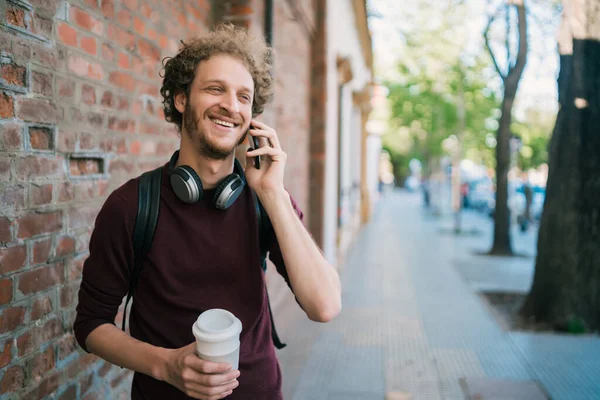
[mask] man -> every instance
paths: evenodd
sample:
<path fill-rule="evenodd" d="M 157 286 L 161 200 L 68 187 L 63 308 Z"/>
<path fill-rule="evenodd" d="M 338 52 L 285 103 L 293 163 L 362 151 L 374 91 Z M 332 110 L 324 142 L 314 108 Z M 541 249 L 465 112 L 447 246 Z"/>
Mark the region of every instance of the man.
<path fill-rule="evenodd" d="M 180 150 L 163 169 L 160 212 L 155 235 L 138 284 L 130 317 L 131 337 L 113 324 L 115 316 L 129 285 L 129 268 L 133 261 L 132 234 L 136 216 L 138 178 L 131 180 L 110 194 L 98 215 L 90 242 L 90 255 L 84 266 L 74 331 L 79 344 L 86 350 L 112 363 L 135 371 L 132 390 L 132 399 L 254 399 L 269 400 L 281 399 L 281 375 L 271 338 L 271 324 L 259 253 L 257 220 L 251 188 L 258 196 L 270 218 L 274 233 L 269 249 L 269 257 L 293 291 L 301 307 L 311 320 L 325 322 L 335 317 L 341 309 L 341 288 L 338 274 L 326 260 L 302 224 L 302 215 L 282 185 L 287 154 L 282 151 L 276 131 L 253 118 L 261 113 L 272 92 L 270 49 L 259 39 L 250 37 L 246 31 L 225 24 L 206 36 L 187 43 L 177 55 L 166 62 L 162 90 L 166 120 L 176 123 L 181 133 Z M 192 326 L 201 312 L 213 308 L 224 308 L 242 321 L 239 370 L 232 371 L 227 364 L 203 361 L 196 354 Z M 213 199 L 218 185 L 234 173 L 235 149 L 249 135 L 259 139 L 259 148 L 249 150 L 246 156 L 245 186 L 238 199 L 225 210 L 217 209 Z M 186 169 L 203 189 L 201 199 L 190 204 L 179 197 L 170 180 L 176 168 Z M 255 168 L 253 160 L 261 156 L 260 168 Z"/>

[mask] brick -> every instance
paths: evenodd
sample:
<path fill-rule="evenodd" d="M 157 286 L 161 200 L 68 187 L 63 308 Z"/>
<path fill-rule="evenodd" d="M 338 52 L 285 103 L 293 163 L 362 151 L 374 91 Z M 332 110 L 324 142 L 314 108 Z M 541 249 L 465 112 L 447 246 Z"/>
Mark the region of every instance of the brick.
<path fill-rule="evenodd" d="M 0 346 L 1 351 L 0 352 L 0 368 L 2 368 L 9 364 L 11 360 L 12 356 L 12 342 L 13 342 L 12 338 L 8 338 L 10 339 L 5 340 L 4 344 Z"/>
<path fill-rule="evenodd" d="M 25 372 L 22 366 L 17 365 L 13 365 L 6 370 L 2 379 L 0 382 L 0 393 L 8 393 L 15 392 L 25 387 Z"/>
<path fill-rule="evenodd" d="M 56 247 L 56 257 L 62 257 L 73 254 L 75 251 L 75 241 L 72 237 L 64 236 L 58 239 L 58 243 Z M 91 187 L 92 192 L 94 187 Z"/>
<path fill-rule="evenodd" d="M 22 400 L 36 400 L 45 399 L 60 386 L 62 376 L 60 372 L 56 372 L 43 380 L 38 387 L 28 393 Z"/>
<path fill-rule="evenodd" d="M 75 151 L 77 142 L 77 137 L 75 133 L 66 131 L 59 131 L 57 135 L 57 150 L 64 153 L 70 153 Z"/>
<path fill-rule="evenodd" d="M 52 203 L 53 193 L 53 184 L 30 184 L 30 205 L 33 206 L 47 205 Z"/>
<path fill-rule="evenodd" d="M 131 52 L 135 51 L 136 40 L 134 35 L 121 28 L 114 24 L 108 27 L 108 37 L 110 41 L 114 41 L 126 50 Z"/>
<path fill-rule="evenodd" d="M 27 238 L 44 233 L 51 233 L 56 231 L 62 229 L 62 214 L 59 210 L 58 212 L 46 213 L 34 213 L 23 216 L 17 220 L 18 228 L 17 238 Z"/>
<path fill-rule="evenodd" d="M 132 93 L 135 89 L 136 85 L 135 79 L 131 75 L 116 71 L 110 74 L 109 79 L 110 83 L 118 87 L 126 90 Z"/>
<path fill-rule="evenodd" d="M 58 400 L 77 400 L 77 388 L 75 385 L 71 385 L 73 386 L 70 386 L 64 391 L 62 393 L 58 398 Z"/>
<path fill-rule="evenodd" d="M 17 159 L 16 162 L 17 178 L 21 180 L 29 180 L 33 178 L 48 178 L 61 176 L 62 168 L 61 169 L 62 158 L 54 158 L 38 156 L 28 156 L 28 157 Z"/>
<path fill-rule="evenodd" d="M 10 230 L 11 225 L 11 221 L 6 217 L 4 217 L 0 216 L 0 244 L 2 244 L 11 241 L 12 237 L 11 228 Z"/>
<path fill-rule="evenodd" d="M 39 327 L 37 324 L 32 325 L 32 328 L 22 334 L 17 338 L 17 345 L 19 357 L 30 353 L 38 349 L 43 345 L 60 337 L 63 333 L 63 329 L 62 324 L 59 318 L 52 318 Z"/>
<path fill-rule="evenodd" d="M 49 237 L 33 242 L 32 259 L 32 263 L 35 264 L 45 263 L 48 261 L 52 247 L 52 238 Z"/>
<path fill-rule="evenodd" d="M 18 245 L 10 247 L 0 248 L 0 274 L 5 274 L 17 271 L 25 266 L 27 259 L 27 249 L 25 245 Z"/>
<path fill-rule="evenodd" d="M 130 28 L 132 23 L 132 16 L 130 12 L 126 9 L 122 8 L 118 11 L 117 16 L 117 20 L 122 27 L 126 28 Z"/>
<path fill-rule="evenodd" d="M 86 12 L 86 11 L 74 6 L 70 6 L 70 11 L 72 20 L 74 20 L 75 24 L 84 29 L 88 30 L 97 35 L 102 36 L 104 31 L 103 27 L 103 23 L 92 16 Z"/>
<path fill-rule="evenodd" d="M 3 92 L 4 93 L 0 93 L 0 118 L 12 118 L 14 115 L 14 102 L 13 98 L 9 95 Z"/>
<path fill-rule="evenodd" d="M 57 81 L 58 93 L 59 97 L 66 98 L 74 97 L 73 96 L 75 92 L 75 82 L 69 79 L 61 78 L 62 77 L 57 77 Z"/>
<path fill-rule="evenodd" d="M 104 362 L 102 366 L 98 371 L 98 375 L 101 377 L 103 377 L 111 370 L 113 365 L 107 362 Z"/>
<path fill-rule="evenodd" d="M 143 21 L 137 17 L 134 17 L 133 22 L 133 27 L 135 32 L 141 36 L 145 34 L 145 25 Z"/>
<path fill-rule="evenodd" d="M 96 104 L 96 92 L 94 87 L 90 85 L 84 84 L 83 84 L 81 88 L 81 101 L 84 103 L 88 105 L 92 105 Z"/>
<path fill-rule="evenodd" d="M 53 25 L 54 23 L 52 19 L 48 18 L 44 18 L 37 14 L 33 14 L 33 29 L 32 27 L 33 32 L 37 34 L 46 38 L 52 38 L 52 33 Z"/>
<path fill-rule="evenodd" d="M 83 371 L 84 371 L 91 365 L 100 360 L 98 357 L 91 354 L 85 354 L 72 361 L 66 368 L 66 375 L 68 379 L 72 379 L 78 375 Z"/>
<path fill-rule="evenodd" d="M 13 331 L 24 322 L 25 311 L 25 307 L 4 308 L 0 314 L 0 334 Z"/>
<path fill-rule="evenodd" d="M 52 299 L 49 295 L 45 295 L 38 298 L 34 301 L 31 313 L 31 322 L 35 321 L 53 312 L 53 308 Z"/>
<path fill-rule="evenodd" d="M 59 22 L 57 29 L 58 36 L 63 43 L 69 46 L 73 47 L 77 47 L 77 33 L 75 29 L 64 22 Z"/>
<path fill-rule="evenodd" d="M 49 97 L 53 96 L 53 79 L 51 73 L 44 73 L 36 71 L 31 71 L 32 83 L 32 88 L 33 92 L 41 94 Z"/>
<path fill-rule="evenodd" d="M 74 198 L 73 188 L 71 183 L 69 182 L 65 182 L 60 184 L 59 183 L 58 192 L 58 200 L 61 202 L 68 202 L 73 200 Z"/>
<path fill-rule="evenodd" d="M 13 297 L 13 284 L 11 278 L 0 279 L 0 306 L 8 304 L 12 301 Z M 2 368 L 2 365 L 0 365 L 0 368 Z"/>
<path fill-rule="evenodd" d="M 127 53 L 123 52 L 119 52 L 118 57 L 118 66 L 123 69 L 129 69 L 131 66 L 129 59 L 129 55 Z"/>
<path fill-rule="evenodd" d="M 29 127 L 29 136 L 31 148 L 38 150 L 53 150 L 53 133 L 51 129 L 46 127 Z"/>
<path fill-rule="evenodd" d="M 143 56 L 155 61 L 159 61 L 161 58 L 161 52 L 160 48 L 151 43 L 147 40 L 139 39 L 137 44 L 139 53 Z"/>
<path fill-rule="evenodd" d="M 71 281 L 79 279 L 82 277 L 82 272 L 84 264 L 85 258 L 86 257 L 81 257 L 81 258 L 69 260 L 67 265 L 68 271 L 68 280 Z"/>
<path fill-rule="evenodd" d="M 68 229 L 88 229 L 93 225 L 98 212 L 98 208 L 94 206 L 81 206 L 69 208 L 68 213 L 68 218 L 69 224 Z"/>
<path fill-rule="evenodd" d="M 58 343 L 58 350 L 59 348 L 58 359 L 63 360 L 76 351 L 77 347 L 76 339 L 73 334 L 66 334 Z"/>
<path fill-rule="evenodd" d="M 6 12 L 6 20 L 9 24 L 20 27 L 27 28 L 26 22 L 25 19 L 25 14 L 24 10 L 18 9 L 7 9 Z"/>
<path fill-rule="evenodd" d="M 110 44 L 104 43 L 102 45 L 102 58 L 106 61 L 113 61 L 115 56 L 115 51 Z"/>
<path fill-rule="evenodd" d="M 18 276 L 19 283 L 18 288 L 24 295 L 35 293 L 64 282 L 64 266 L 61 262 L 56 264 L 47 266 L 43 266 L 31 271 L 24 272 Z"/>
<path fill-rule="evenodd" d="M 91 55 L 96 56 L 97 54 L 97 43 L 95 38 L 90 36 L 86 36 L 81 38 L 81 42 L 80 46 L 82 50 Z"/>
<path fill-rule="evenodd" d="M 28 3 L 30 3 L 34 8 L 38 9 L 43 9 L 53 14 L 57 11 L 58 6 L 60 2 L 55 0 L 29 0 Z"/>
<path fill-rule="evenodd" d="M 73 307 L 76 303 L 77 297 L 78 291 L 77 293 L 77 288 L 70 286 L 63 286 L 60 291 L 60 308 L 68 308 Z"/>
<path fill-rule="evenodd" d="M 39 353 L 34 356 L 31 362 L 31 377 L 35 380 L 40 378 L 55 367 L 55 354 L 53 346 L 49 346 L 44 352 Z"/>
<path fill-rule="evenodd" d="M 58 110 L 54 104 L 47 100 L 32 98 L 25 98 L 23 97 L 19 99 L 16 116 L 24 121 L 41 122 L 50 124 L 58 122 Z"/>
<path fill-rule="evenodd" d="M 104 75 L 104 71 L 100 65 L 96 63 L 90 62 L 83 58 L 78 56 L 70 56 L 68 63 L 68 67 L 70 71 L 80 76 L 98 80 L 102 80 Z"/>
<path fill-rule="evenodd" d="M 124 6 L 128 8 L 131 10 L 137 10 L 138 6 L 138 0 L 123 0 L 122 2 Z"/>
<path fill-rule="evenodd" d="M 95 148 L 96 144 L 96 139 L 95 135 L 88 133 L 82 133 L 79 138 L 79 146 L 80 150 L 90 150 Z"/>
<path fill-rule="evenodd" d="M 98 3 L 102 1 L 100 0 L 85 0 L 85 4 L 89 6 L 90 6 L 95 9 L 99 9 L 99 5 Z"/>
<path fill-rule="evenodd" d="M 94 374 L 92 373 L 86 375 L 79 380 L 80 386 L 80 391 L 81 395 L 83 395 L 88 392 L 91 387 L 93 386 L 94 380 Z"/>
<path fill-rule="evenodd" d="M 22 146 L 22 142 L 21 138 L 22 134 L 22 126 L 17 124 L 10 123 L 0 124 L 0 149 L 7 151 L 21 150 Z"/>
<path fill-rule="evenodd" d="M 109 173 L 125 173 L 129 174 L 133 172 L 134 167 L 133 163 L 131 161 L 121 160 L 115 160 L 110 163 L 109 169 Z"/>
<path fill-rule="evenodd" d="M 25 209 L 25 188 L 20 185 L 5 185 L 4 187 L 0 187 L 0 204 L 5 204 L 9 207 L 16 210 Z"/>
<path fill-rule="evenodd" d="M 13 38 L 12 49 L 12 54 L 15 60 L 28 61 L 31 57 L 31 49 L 32 43 L 26 39 L 22 37 Z"/>
<path fill-rule="evenodd" d="M 11 159 L 10 157 L 0 156 L 0 182 L 6 182 L 10 180 L 11 176 Z"/>
<path fill-rule="evenodd" d="M 31 61 L 42 66 L 46 68 L 51 68 L 55 70 L 60 70 L 64 69 L 64 63 L 66 50 L 62 46 L 58 45 L 54 47 L 47 47 L 42 44 L 32 43 L 31 47 L 32 55 L 32 59 Z"/>
<path fill-rule="evenodd" d="M 70 172 L 71 176 L 76 176 L 96 174 L 102 173 L 102 163 L 101 159 L 95 159 L 88 158 L 84 159 L 70 159 Z"/>
<path fill-rule="evenodd" d="M 0 70 L 2 79 L 8 84 L 21 87 L 25 87 L 26 85 L 25 79 L 26 75 L 26 68 L 13 64 L 3 64 Z"/>
<path fill-rule="evenodd" d="M 115 0 L 102 0 L 102 4 L 101 7 L 103 15 L 107 18 L 110 19 L 114 18 L 115 12 Z"/>

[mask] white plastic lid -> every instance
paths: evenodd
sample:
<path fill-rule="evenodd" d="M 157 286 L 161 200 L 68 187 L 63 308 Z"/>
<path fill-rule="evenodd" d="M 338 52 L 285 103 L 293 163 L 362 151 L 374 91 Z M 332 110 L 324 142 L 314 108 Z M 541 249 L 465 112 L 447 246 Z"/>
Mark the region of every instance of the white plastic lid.
<path fill-rule="evenodd" d="M 199 345 L 199 349 L 211 355 L 222 354 L 235 350 L 239 345 L 239 336 L 242 330 L 242 326 L 241 321 L 230 312 L 223 309 L 211 309 L 202 313 L 194 324 L 192 328 L 193 333 Z"/>

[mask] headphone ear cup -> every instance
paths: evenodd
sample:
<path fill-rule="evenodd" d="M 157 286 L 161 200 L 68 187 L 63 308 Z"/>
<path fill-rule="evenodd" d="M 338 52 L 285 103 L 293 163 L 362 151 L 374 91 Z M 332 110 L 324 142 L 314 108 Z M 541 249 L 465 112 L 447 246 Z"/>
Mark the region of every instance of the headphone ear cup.
<path fill-rule="evenodd" d="M 190 204 L 197 203 L 203 197 L 203 186 L 199 177 L 193 169 L 185 164 L 174 169 L 170 177 L 171 185 L 177 197 L 186 203 Z"/>
<path fill-rule="evenodd" d="M 238 174 L 232 173 L 222 180 L 215 191 L 213 199 L 213 206 L 218 209 L 224 210 L 230 207 L 237 199 L 243 190 L 244 186 L 244 182 Z"/>

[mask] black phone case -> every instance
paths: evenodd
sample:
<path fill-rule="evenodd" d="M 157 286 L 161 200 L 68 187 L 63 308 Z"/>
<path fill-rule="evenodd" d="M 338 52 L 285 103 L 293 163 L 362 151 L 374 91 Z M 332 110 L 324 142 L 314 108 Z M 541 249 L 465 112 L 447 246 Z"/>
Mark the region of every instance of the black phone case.
<path fill-rule="evenodd" d="M 260 156 L 256 156 L 255 158 L 254 156 L 254 165 L 256 169 L 260 169 Z M 258 149 L 259 147 L 259 139 L 256 137 L 251 135 L 254 146 L 254 149 Z"/>

